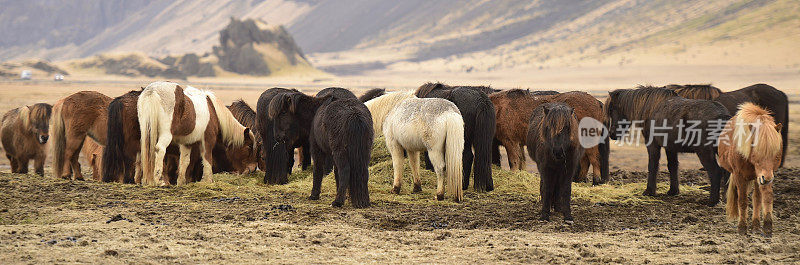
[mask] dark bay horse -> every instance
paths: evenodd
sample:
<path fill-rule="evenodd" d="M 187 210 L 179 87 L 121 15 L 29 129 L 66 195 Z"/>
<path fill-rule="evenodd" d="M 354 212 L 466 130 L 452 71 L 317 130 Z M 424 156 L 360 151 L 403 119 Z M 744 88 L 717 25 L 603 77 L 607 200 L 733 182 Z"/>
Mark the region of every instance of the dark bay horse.
<path fill-rule="evenodd" d="M 268 116 L 270 101 L 277 95 L 282 93 L 299 92 L 295 89 L 275 88 L 270 88 L 261 94 L 258 101 L 256 111 L 256 130 L 260 135 L 261 142 L 260 159 L 259 165 L 263 165 L 262 170 L 265 171 L 264 183 L 269 184 L 284 184 L 288 183 L 288 177 L 294 164 L 294 148 L 302 148 L 301 155 L 301 166 L 304 170 L 311 165 L 311 156 L 307 154 L 310 147 L 307 136 L 303 137 L 298 136 L 290 142 L 277 141 L 274 135 L 274 121 Z"/>
<path fill-rule="evenodd" d="M 687 98 L 702 99 L 709 99 L 717 101 L 727 108 L 730 113 L 734 113 L 738 110 L 738 106 L 746 102 L 750 102 L 768 110 L 775 121 L 783 126 L 781 133 L 782 139 L 782 151 L 781 168 L 786 158 L 786 152 L 788 144 L 789 106 L 787 95 L 781 91 L 769 85 L 763 84 L 756 84 L 741 89 L 727 92 L 723 92 L 718 88 L 708 85 L 668 85 L 667 88 L 675 90 L 680 96 Z"/>
<path fill-rule="evenodd" d="M 49 138 L 49 124 L 52 112 L 52 106 L 45 103 L 38 103 L 30 106 L 25 106 L 8 111 L 2 118 L 2 122 L 0 122 L 0 140 L 6 153 L 6 156 L 10 161 L 12 173 L 17 173 L 26 174 L 28 171 L 29 160 L 34 160 L 34 170 L 37 175 L 44 176 L 44 165 L 46 157 L 46 144 Z"/>
<path fill-rule="evenodd" d="M 666 152 L 670 177 L 670 188 L 667 195 L 679 195 L 678 164 L 678 153 L 696 153 L 703 166 L 707 170 L 711 183 L 711 187 L 708 205 L 713 206 L 719 202 L 720 184 L 722 179 L 726 177 L 728 173 L 718 165 L 716 157 L 717 151 L 715 133 L 720 133 L 731 116 L 726 108 L 720 103 L 708 100 L 686 99 L 669 89 L 647 86 L 634 89 L 620 89 L 609 92 L 606 104 L 607 123 L 610 137 L 615 140 L 619 138 L 621 132 L 625 132 L 627 128 L 619 126 L 621 121 L 640 122 L 643 129 L 641 134 L 647 142 L 648 158 L 649 156 L 647 187 L 643 194 L 653 197 L 656 193 L 656 183 L 662 146 Z"/>
<path fill-rule="evenodd" d="M 342 98 L 337 98 L 334 91 L 322 97 L 311 97 L 300 92 L 282 93 L 275 96 L 270 103 L 269 116 L 275 121 L 274 130 L 275 138 L 281 141 L 285 141 L 293 135 L 308 135 L 311 143 L 311 151 L 314 162 L 313 184 L 310 199 L 314 200 L 319 199 L 323 177 L 333 168 L 337 187 L 336 197 L 331 206 L 341 207 L 348 193 L 352 206 L 359 209 L 370 206 L 368 187 L 368 169 L 374 135 L 371 115 L 367 107 L 354 96 Z"/>
<path fill-rule="evenodd" d="M 469 187 L 469 178 L 474 165 L 474 187 L 476 191 L 486 192 L 494 190 L 491 167 L 491 153 L 495 130 L 495 108 L 488 96 L 483 91 L 488 91 L 492 88 L 482 87 L 448 86 L 441 83 L 426 83 L 418 88 L 414 95 L 420 98 L 442 98 L 451 101 L 458 107 L 464 122 L 464 145 L 462 157 L 463 175 L 462 185 L 464 190 Z"/>
<path fill-rule="evenodd" d="M 536 162 L 540 177 L 540 192 L 542 207 L 540 214 L 540 220 L 549 220 L 551 207 L 562 213 L 565 220 L 572 221 L 570 206 L 571 196 L 571 187 L 573 178 L 580 166 L 580 162 L 583 156 L 584 148 L 579 144 L 578 123 L 572 108 L 565 104 L 559 102 L 542 104 L 535 108 L 529 122 L 526 143 L 530 157 Z"/>
<path fill-rule="evenodd" d="M 107 127 L 107 107 L 113 99 L 96 91 L 81 91 L 66 97 L 56 102 L 53 107 L 53 113 L 50 125 L 53 153 L 53 169 L 55 177 L 68 178 L 83 180 L 83 176 L 81 172 L 78 157 L 87 136 L 91 138 L 100 145 L 106 145 Z"/>

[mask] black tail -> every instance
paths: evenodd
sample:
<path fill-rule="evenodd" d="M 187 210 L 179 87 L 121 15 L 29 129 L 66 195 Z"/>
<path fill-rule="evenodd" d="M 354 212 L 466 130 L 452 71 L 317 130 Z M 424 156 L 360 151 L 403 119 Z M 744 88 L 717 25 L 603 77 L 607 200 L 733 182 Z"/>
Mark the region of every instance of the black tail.
<path fill-rule="evenodd" d="M 473 141 L 472 143 L 474 151 L 474 187 L 476 191 L 486 192 L 494 190 L 491 166 L 492 160 L 492 150 L 496 125 L 495 120 L 495 112 L 493 106 L 489 105 L 488 107 L 479 110 L 475 117 L 475 124 L 473 134 Z"/>
<path fill-rule="evenodd" d="M 362 208 L 370 206 L 370 202 L 368 186 L 368 180 L 369 174 L 368 170 L 373 142 L 374 134 L 370 116 L 366 115 L 362 117 L 355 115 L 349 119 L 348 131 L 348 135 L 351 139 L 348 148 L 348 159 L 350 167 L 350 181 L 349 192 L 351 203 L 355 208 Z"/>
<path fill-rule="evenodd" d="M 601 183 L 606 183 L 609 179 L 609 171 L 610 149 L 610 132 L 607 132 L 605 137 L 598 147 L 600 158 L 599 157 L 600 167 L 601 179 Z M 600 109 L 603 110 L 604 108 L 603 103 L 599 101 L 600 105 Z M 609 130 L 606 127 L 605 130 Z"/>
<path fill-rule="evenodd" d="M 126 183 L 133 183 L 132 174 L 125 174 L 133 170 L 127 167 L 133 164 L 134 158 L 126 157 L 124 152 L 125 148 L 124 120 L 122 114 L 124 105 L 121 96 L 113 100 L 108 107 L 107 142 L 103 153 L 102 162 L 102 171 L 103 175 L 102 180 L 104 182 L 122 181 Z M 137 121 L 127 121 L 130 122 L 139 122 Z"/>
<path fill-rule="evenodd" d="M 290 148 L 285 142 L 277 142 L 274 136 L 272 121 L 268 121 L 261 129 L 262 141 L 262 158 L 266 167 L 264 170 L 265 172 L 264 183 L 269 184 L 287 184 L 289 171 L 291 166 L 286 167 L 290 162 Z"/>
<path fill-rule="evenodd" d="M 785 99 L 783 106 L 783 112 L 782 119 L 779 121 L 782 125 L 781 136 L 782 134 L 782 159 L 779 167 L 784 167 L 784 163 L 786 159 L 786 155 L 788 144 L 789 122 L 790 124 L 789 113 L 789 108 L 788 99 Z"/>

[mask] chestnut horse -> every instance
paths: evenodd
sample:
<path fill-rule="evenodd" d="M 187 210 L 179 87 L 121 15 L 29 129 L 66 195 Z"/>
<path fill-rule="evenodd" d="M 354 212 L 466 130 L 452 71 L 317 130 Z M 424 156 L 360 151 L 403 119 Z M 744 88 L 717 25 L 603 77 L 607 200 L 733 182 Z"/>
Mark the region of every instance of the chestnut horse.
<path fill-rule="evenodd" d="M 259 160 L 258 155 L 261 145 L 259 138 L 258 133 L 255 129 L 255 124 L 256 112 L 246 103 L 241 99 L 234 102 L 227 107 L 239 123 L 253 131 L 255 138 L 255 148 L 249 148 L 250 145 L 246 144 L 240 147 L 226 146 L 220 142 L 214 147 L 214 172 L 230 172 L 238 174 L 246 174 L 255 171 Z"/>
<path fill-rule="evenodd" d="M 506 149 L 510 168 L 514 170 L 524 170 L 525 164 L 524 144 L 526 143 L 528 120 L 536 107 L 542 104 L 552 102 L 562 102 L 572 107 L 579 121 L 585 118 L 591 118 L 601 122 L 605 120 L 602 103 L 590 95 L 584 92 L 571 92 L 542 95 L 536 95 L 527 90 L 517 89 L 512 89 L 494 93 L 489 96 L 495 106 L 497 112 L 496 137 Z M 586 181 L 590 164 L 592 167 L 594 176 L 592 181 L 595 185 L 604 183 L 608 181 L 609 158 L 610 148 L 609 142 L 607 138 L 603 143 L 586 149 L 581 162 L 581 167 L 575 181 Z"/>
<path fill-rule="evenodd" d="M 578 125 L 573 108 L 563 103 L 556 102 L 542 104 L 535 108 L 529 122 L 526 141 L 530 157 L 536 162 L 540 177 L 540 192 L 542 207 L 540 214 L 540 220 L 549 220 L 551 207 L 562 213 L 565 220 L 572 221 L 570 206 L 571 196 L 571 187 L 574 175 L 579 168 L 585 149 L 579 144 Z"/>
<path fill-rule="evenodd" d="M 98 144 L 89 138 L 86 138 L 81 152 L 86 161 L 90 166 L 92 170 L 92 180 L 97 181 L 102 181 L 103 176 L 102 173 L 102 162 L 104 147 Z"/>
<path fill-rule="evenodd" d="M 212 175 L 213 148 L 216 144 L 220 134 L 224 144 L 239 147 L 246 144 L 246 139 L 250 139 L 251 149 L 254 142 L 251 131 L 240 124 L 214 94 L 209 91 L 202 91 L 190 86 L 184 88 L 176 83 L 166 82 L 154 82 L 147 86 L 142 92 L 137 102 L 137 110 L 141 135 L 141 156 L 143 177 L 141 182 L 146 185 L 168 185 L 170 179 L 163 177 L 164 158 L 168 146 L 172 143 L 179 144 L 180 152 L 177 185 L 187 184 L 186 171 L 189 165 L 193 144 L 199 143 L 199 151 L 202 155 L 203 181 L 212 182 Z M 162 178 L 155 180 L 155 175 Z"/>
<path fill-rule="evenodd" d="M 666 88 L 675 90 L 680 96 L 687 98 L 702 99 L 708 99 L 717 101 L 727 108 L 730 113 L 735 113 L 741 103 L 750 102 L 768 110 L 775 121 L 783 125 L 783 130 L 781 131 L 782 141 L 782 153 L 781 168 L 786 157 L 786 152 L 788 144 L 789 107 L 788 98 L 785 93 L 771 86 L 764 84 L 757 84 L 740 89 L 723 93 L 720 89 L 709 85 L 668 85 Z"/>
<path fill-rule="evenodd" d="M 718 148 L 719 156 L 718 161 L 720 165 L 731 173 L 727 193 L 726 212 L 730 220 L 738 219 L 738 233 L 747 234 L 747 213 L 748 209 L 747 198 L 751 190 L 753 191 L 752 202 L 753 206 L 752 227 L 754 231 L 760 230 L 760 220 L 763 214 L 764 222 L 763 232 L 771 237 L 773 224 L 772 212 L 773 208 L 773 189 L 774 171 L 779 167 L 781 160 L 782 141 L 781 137 L 782 123 L 776 124 L 769 111 L 752 103 L 743 103 L 736 114 L 727 124 L 723 134 L 720 138 Z"/>
<path fill-rule="evenodd" d="M 107 107 L 113 99 L 96 91 L 81 91 L 66 97 L 56 102 L 53 107 L 53 116 L 50 124 L 52 133 L 53 163 L 54 176 L 67 179 L 72 175 L 72 180 L 82 180 L 83 177 L 78 159 L 86 137 L 88 136 L 100 145 L 105 145 L 107 133 Z"/>
<path fill-rule="evenodd" d="M 9 111 L 3 116 L 0 128 L 0 139 L 6 152 L 6 156 L 9 160 L 11 165 L 12 173 L 17 173 L 26 174 L 28 171 L 28 166 L 29 160 L 34 159 L 34 170 L 37 175 L 44 176 L 44 164 L 46 157 L 46 143 L 49 137 L 49 124 L 52 111 L 52 106 L 45 103 L 38 103 L 33 105 L 17 108 Z"/>

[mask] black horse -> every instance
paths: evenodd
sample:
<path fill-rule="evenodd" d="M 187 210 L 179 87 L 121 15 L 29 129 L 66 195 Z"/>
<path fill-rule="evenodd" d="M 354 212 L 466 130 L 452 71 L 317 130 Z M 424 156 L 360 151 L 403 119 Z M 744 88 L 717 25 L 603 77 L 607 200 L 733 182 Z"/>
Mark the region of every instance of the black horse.
<path fill-rule="evenodd" d="M 304 137 L 298 136 L 290 141 L 277 141 L 274 135 L 274 121 L 268 116 L 270 101 L 277 95 L 284 93 L 300 93 L 295 89 L 275 88 L 271 88 L 262 93 L 257 103 L 256 131 L 260 134 L 261 141 L 260 160 L 261 158 L 260 166 L 265 172 L 264 183 L 271 184 L 284 184 L 288 183 L 288 176 L 294 163 L 294 148 L 302 148 L 301 152 L 302 156 L 301 167 L 305 170 L 311 163 L 311 156 L 308 156 L 310 145 L 307 140 L 307 135 Z"/>
<path fill-rule="evenodd" d="M 351 91 L 344 88 L 338 87 L 329 87 L 319 91 L 315 96 L 319 98 L 324 97 L 328 95 L 330 95 L 335 99 L 349 99 L 347 98 L 355 99 L 359 99 Z"/>
<path fill-rule="evenodd" d="M 578 124 L 572 108 L 563 103 L 546 103 L 535 108 L 530 119 L 527 132 L 526 143 L 530 157 L 536 162 L 540 177 L 540 191 L 542 206 L 540 216 L 541 220 L 549 220 L 551 207 L 563 214 L 565 220 L 572 220 L 570 205 L 572 180 L 580 167 L 580 162 L 584 154 L 584 150 L 580 145 L 578 139 Z"/>
<path fill-rule="evenodd" d="M 386 92 L 385 88 L 374 88 L 367 91 L 361 96 L 358 99 L 362 102 L 366 102 L 370 100 L 383 95 L 387 93 Z"/>
<path fill-rule="evenodd" d="M 731 116 L 726 108 L 718 102 L 707 100 L 688 99 L 678 96 L 673 90 L 648 86 L 635 89 L 622 89 L 610 91 L 606 103 L 606 111 L 610 137 L 615 140 L 619 138 L 618 132 L 624 132 L 626 128 L 620 126 L 620 121 L 641 122 L 636 126 L 641 126 L 643 139 L 647 142 L 648 158 L 649 156 L 647 187 L 643 195 L 655 196 L 656 192 L 656 182 L 662 146 L 666 152 L 670 177 L 670 188 L 667 195 L 675 195 L 679 194 L 678 169 L 678 153 L 696 153 L 703 166 L 707 171 L 711 184 L 709 207 L 717 204 L 719 200 L 720 184 L 722 179 L 727 177 L 729 173 L 720 167 L 716 160 L 716 136 L 720 133 Z"/>
<path fill-rule="evenodd" d="M 781 166 L 782 168 L 785 161 L 788 142 L 788 129 L 789 121 L 788 98 L 786 94 L 779 90 L 769 85 L 763 84 L 756 84 L 737 90 L 723 93 L 720 89 L 709 85 L 668 85 L 667 88 L 675 90 L 679 95 L 686 98 L 705 99 L 711 99 L 719 102 L 727 108 L 730 113 L 737 113 L 739 105 L 746 102 L 750 102 L 755 104 L 770 111 L 775 122 L 783 125 L 781 132 L 783 144 Z"/>
<path fill-rule="evenodd" d="M 474 163 L 474 187 L 476 191 L 486 192 L 494 190 L 491 167 L 491 151 L 495 130 L 495 111 L 494 106 L 484 91 L 491 91 L 489 87 L 465 86 L 457 86 L 453 87 L 438 83 L 427 83 L 417 88 L 416 96 L 422 98 L 441 98 L 446 99 L 454 103 L 461 113 L 465 126 L 465 145 L 462 158 L 463 162 L 463 189 L 467 189 L 469 185 L 469 176 Z"/>
<path fill-rule="evenodd" d="M 357 208 L 368 207 L 370 203 L 368 188 L 368 169 L 374 135 L 371 114 L 364 104 L 356 98 L 337 98 L 331 94 L 321 97 L 311 97 L 299 92 L 277 94 L 270 103 L 269 116 L 275 121 L 274 134 L 279 141 L 286 141 L 294 135 L 301 134 L 307 134 L 311 143 L 311 151 L 314 162 L 313 186 L 310 199 L 315 200 L 319 199 L 322 180 L 333 167 L 337 188 L 336 198 L 331 205 L 335 207 L 342 206 L 348 191 L 352 205 Z"/>

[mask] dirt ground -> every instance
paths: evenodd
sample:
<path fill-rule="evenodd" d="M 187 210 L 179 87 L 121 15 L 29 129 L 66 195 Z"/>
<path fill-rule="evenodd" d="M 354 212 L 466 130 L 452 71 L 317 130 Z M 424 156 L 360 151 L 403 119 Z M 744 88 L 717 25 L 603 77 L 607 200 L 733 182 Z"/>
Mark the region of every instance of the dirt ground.
<path fill-rule="evenodd" d="M 535 174 L 518 174 L 495 168 L 496 191 L 489 193 L 466 192 L 463 203 L 433 201 L 434 178 L 428 171 L 423 177 L 423 193 L 410 194 L 408 184 L 399 196 L 389 193 L 391 179 L 375 177 L 389 175 L 386 165 L 374 165 L 371 169 L 370 189 L 373 205 L 366 209 L 354 209 L 347 204 L 341 209 L 329 207 L 334 195 L 332 177 L 325 178 L 321 200 L 308 200 L 310 180 L 308 173 L 295 171 L 290 184 L 279 186 L 260 185 L 260 176 L 215 175 L 215 183 L 195 183 L 180 187 L 147 187 L 54 179 L 48 167 L 46 177 L 8 173 L 7 159 L 0 159 L 0 264 L 85 263 L 447 263 L 641 263 L 662 264 L 691 263 L 800 263 L 800 154 L 797 141 L 797 118 L 793 118 L 791 150 L 786 169 L 778 170 L 775 185 L 775 229 L 773 237 L 767 238 L 757 232 L 744 236 L 737 235 L 735 223 L 726 221 L 722 202 L 716 207 L 706 207 L 708 179 L 691 156 L 682 156 L 682 193 L 677 196 L 665 196 L 667 174 L 663 171 L 659 177 L 659 195 L 653 198 L 640 196 L 645 179 L 646 155 L 643 148 L 612 146 L 612 181 L 604 186 L 594 188 L 578 183 L 572 206 L 575 223 L 567 224 L 557 215 L 549 222 L 538 221 L 539 199 Z M 77 89 L 98 90 L 113 97 L 131 89 L 131 84 L 72 84 L 55 87 L 0 83 L 0 112 L 30 102 L 52 102 Z M 222 88 L 215 91 L 227 102 L 240 97 L 254 105 L 262 89 Z M 625 196 L 597 199 L 604 190 Z M 791 113 L 800 118 L 797 105 L 793 103 Z"/>

